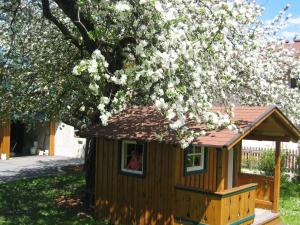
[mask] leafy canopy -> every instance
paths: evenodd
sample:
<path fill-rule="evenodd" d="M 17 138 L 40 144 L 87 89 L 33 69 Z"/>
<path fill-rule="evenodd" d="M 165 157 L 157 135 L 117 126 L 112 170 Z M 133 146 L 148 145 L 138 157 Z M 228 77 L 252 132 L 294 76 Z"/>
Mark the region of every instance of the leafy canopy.
<path fill-rule="evenodd" d="M 293 49 L 280 38 L 278 34 L 287 21 L 286 8 L 268 25 L 258 19 L 264 11 L 256 2 L 242 0 L 226 1 L 212 0 L 131 0 L 117 1 L 95 0 L 45 0 L 37 1 L 17 0 L 0 4 L 3 15 L 1 22 L 4 31 L 1 35 L 1 46 L 4 62 L 2 68 L 1 111 L 6 112 L 21 112 L 21 118 L 30 118 L 36 113 L 42 111 L 47 117 L 54 116 L 81 126 L 99 121 L 104 125 L 108 124 L 110 116 L 132 105 L 154 105 L 165 117 L 169 122 L 169 127 L 177 132 L 182 147 L 186 147 L 196 135 L 204 135 L 205 131 L 194 133 L 188 129 L 187 123 L 190 119 L 205 123 L 210 130 L 225 127 L 233 130 L 237 128 L 231 120 L 232 110 L 235 105 L 264 105 L 275 104 L 285 112 L 295 124 L 300 124 L 300 93 L 298 89 L 289 89 L 288 84 L 288 77 L 300 78 L 300 62 Z M 226 113 L 216 113 L 211 111 L 212 105 L 223 105 L 226 109 Z"/>

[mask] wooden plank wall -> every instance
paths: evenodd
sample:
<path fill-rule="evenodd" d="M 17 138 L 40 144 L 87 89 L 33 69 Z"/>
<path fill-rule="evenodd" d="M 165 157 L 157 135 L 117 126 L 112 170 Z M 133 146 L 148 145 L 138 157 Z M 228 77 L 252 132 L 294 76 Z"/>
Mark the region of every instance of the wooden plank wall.
<path fill-rule="evenodd" d="M 173 209 L 175 198 L 174 184 L 175 176 L 175 156 L 176 148 L 170 145 L 157 143 L 147 143 L 147 166 L 145 178 L 140 178 L 129 176 L 120 175 L 118 172 L 118 141 L 101 138 L 97 138 L 96 175 L 95 193 L 96 209 L 96 215 L 98 219 L 106 219 L 116 224 L 137 224 L 141 225 L 148 224 L 174 224 Z"/>
<path fill-rule="evenodd" d="M 4 152 L 6 155 L 6 159 L 9 159 L 10 157 L 10 138 L 11 128 L 11 124 L 10 120 L 6 120 L 1 124 L 0 129 L 0 151 L 3 155 Z"/>
<path fill-rule="evenodd" d="M 194 175 L 184 176 L 184 151 L 177 146 L 169 145 L 155 142 L 147 143 L 147 155 L 146 176 L 142 178 L 120 175 L 118 169 L 118 141 L 104 138 L 97 138 L 96 175 L 95 193 L 96 217 L 99 219 L 106 219 L 116 224 L 122 224 L 126 225 L 137 224 L 143 225 L 154 224 L 176 224 L 173 217 L 188 214 L 194 215 L 206 222 L 213 224 L 220 224 L 216 220 L 215 216 L 221 206 L 220 200 L 213 199 L 196 193 L 194 194 L 190 192 L 185 195 L 180 195 L 178 191 L 174 187 L 178 185 L 194 188 L 209 192 L 223 191 L 226 187 L 227 167 L 228 150 L 222 149 L 208 148 L 207 171 L 203 173 Z"/>
<path fill-rule="evenodd" d="M 226 157 L 226 153 L 221 150 L 218 150 L 214 148 L 208 148 L 207 167 L 207 171 L 199 174 L 193 175 L 184 176 L 184 151 L 176 151 L 177 157 L 177 162 L 179 162 L 175 164 L 179 167 L 176 173 L 176 184 L 182 185 L 188 187 L 198 188 L 202 190 L 213 192 L 220 191 L 219 187 L 220 183 L 224 182 L 225 177 L 225 173 L 226 167 L 224 170 L 225 164 L 225 160 L 222 158 Z"/>

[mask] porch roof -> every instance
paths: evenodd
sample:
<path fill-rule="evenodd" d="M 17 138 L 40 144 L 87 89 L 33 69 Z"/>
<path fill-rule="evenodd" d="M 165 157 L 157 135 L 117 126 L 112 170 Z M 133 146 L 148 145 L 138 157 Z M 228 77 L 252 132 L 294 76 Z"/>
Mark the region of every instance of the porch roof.
<path fill-rule="evenodd" d="M 277 107 L 272 106 L 270 107 L 235 107 L 233 119 L 237 125 L 243 132 L 239 133 L 226 129 L 214 131 L 207 131 L 205 136 L 201 136 L 195 139 L 192 144 L 194 145 L 209 146 L 223 148 L 230 148 L 244 138 L 247 139 L 256 139 L 290 141 L 300 139 L 300 132 L 284 115 Z M 161 141 L 173 144 L 178 144 L 174 131 L 170 130 L 168 127 L 167 121 L 156 111 L 154 107 L 131 107 L 116 115 L 111 118 L 107 126 L 97 125 L 81 133 L 84 136 L 101 136 L 113 139 L 130 139 L 140 141 Z M 196 131 L 200 129 L 207 129 L 203 124 L 190 123 L 189 127 Z M 214 107 L 213 110 L 221 112 L 225 109 L 221 107 Z"/>

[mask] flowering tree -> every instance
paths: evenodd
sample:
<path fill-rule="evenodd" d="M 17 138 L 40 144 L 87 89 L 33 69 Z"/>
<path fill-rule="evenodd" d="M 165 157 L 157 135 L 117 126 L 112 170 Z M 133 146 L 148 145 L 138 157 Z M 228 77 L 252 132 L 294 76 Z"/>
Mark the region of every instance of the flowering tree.
<path fill-rule="evenodd" d="M 204 130 L 196 134 L 187 128 L 186 124 L 189 119 L 205 123 L 210 130 L 225 127 L 236 129 L 235 124 L 231 121 L 232 109 L 235 105 L 260 105 L 275 104 L 287 113 L 296 124 L 300 124 L 300 92 L 296 89 L 289 89 L 287 76 L 300 78 L 300 61 L 289 46 L 277 35 L 287 19 L 285 8 L 270 24 L 265 24 L 258 19 L 264 10 L 254 2 L 243 0 L 224 1 L 216 0 L 127 0 L 120 1 L 92 0 L 43 0 L 37 1 L 13 0 L 0 3 L 1 13 L 1 52 L 2 56 L 1 79 L 1 109 L 2 113 L 13 112 L 22 112 L 21 117 L 30 119 L 37 112 L 42 111 L 48 119 L 52 116 L 67 121 L 80 128 L 93 123 L 107 124 L 110 116 L 132 105 L 154 105 L 169 122 L 169 127 L 177 132 L 179 141 L 184 149 L 198 135 L 205 135 Z M 226 114 L 212 112 L 211 107 L 217 104 L 226 107 Z"/>
<path fill-rule="evenodd" d="M 227 126 L 231 129 L 236 128 L 230 120 L 232 106 L 237 104 L 256 105 L 275 104 L 287 112 L 294 123 L 299 123 L 299 91 L 288 88 L 286 74 L 290 70 L 290 77 L 299 76 L 299 64 L 292 51 L 283 44 L 282 40 L 276 35 L 287 19 L 285 15 L 287 8 L 278 15 L 271 24 L 264 24 L 258 19 L 263 9 L 254 2 L 242 1 L 160 1 L 156 0 L 126 1 L 91 1 L 57 0 L 25 1 L 18 0 L 2 3 L 1 8 L 4 16 L 1 21 L 3 30 L 1 46 L 5 61 L 3 68 L 3 86 L 2 111 L 23 111 L 21 116 L 30 118 L 39 110 L 49 116 L 70 120 L 77 125 L 86 125 L 100 118 L 102 124 L 106 125 L 110 116 L 131 105 L 154 105 L 168 119 L 171 129 L 176 130 L 183 147 L 187 146 L 194 136 L 185 126 L 188 119 L 204 122 L 211 129 Z M 221 104 L 227 108 L 227 114 L 214 113 L 210 111 L 213 104 Z"/>

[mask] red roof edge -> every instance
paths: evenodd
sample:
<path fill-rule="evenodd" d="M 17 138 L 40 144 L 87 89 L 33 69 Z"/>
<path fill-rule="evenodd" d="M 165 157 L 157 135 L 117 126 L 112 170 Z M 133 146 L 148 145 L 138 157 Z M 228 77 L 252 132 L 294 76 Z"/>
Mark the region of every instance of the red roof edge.
<path fill-rule="evenodd" d="M 246 136 L 253 130 L 271 114 L 275 111 L 276 111 L 287 120 L 287 121 L 295 130 L 297 134 L 299 139 L 300 139 L 300 132 L 299 130 L 286 116 L 277 106 L 270 106 L 267 111 L 266 111 L 259 117 L 255 120 L 251 126 L 245 129 L 243 133 L 238 134 L 224 145 L 223 148 L 227 148 L 232 145 L 238 140 Z"/>

